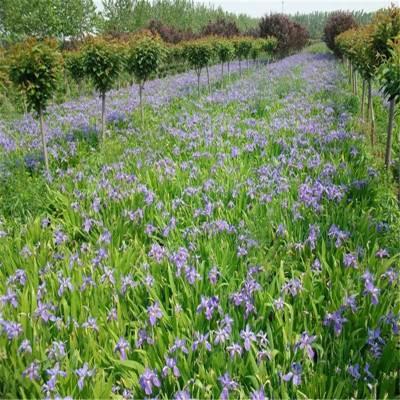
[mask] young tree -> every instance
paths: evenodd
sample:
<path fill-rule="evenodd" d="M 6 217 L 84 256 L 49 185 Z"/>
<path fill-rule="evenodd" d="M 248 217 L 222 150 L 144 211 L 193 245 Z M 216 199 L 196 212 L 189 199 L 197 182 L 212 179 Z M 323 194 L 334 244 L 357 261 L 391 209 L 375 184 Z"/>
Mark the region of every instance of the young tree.
<path fill-rule="evenodd" d="M 65 69 L 71 78 L 75 81 L 78 86 L 78 89 L 81 90 L 81 85 L 85 77 L 85 72 L 84 59 L 83 54 L 79 51 L 69 51 L 63 53 L 64 59 L 64 63 Z"/>
<path fill-rule="evenodd" d="M 195 69 L 197 77 L 198 89 L 198 94 L 200 97 L 200 77 L 202 69 L 207 67 L 212 59 L 213 54 L 212 47 L 209 41 L 204 39 L 194 40 L 195 41 L 186 42 L 184 45 L 184 50 L 186 58 L 190 65 Z"/>
<path fill-rule="evenodd" d="M 242 60 L 247 59 L 248 59 L 249 54 L 252 47 L 252 39 L 247 37 L 237 37 L 233 39 L 233 43 L 235 50 L 235 55 L 236 57 L 239 61 L 239 66 L 240 76 L 242 75 L 241 62 Z"/>
<path fill-rule="evenodd" d="M 105 140 L 105 116 L 106 94 L 113 86 L 119 75 L 123 64 L 122 53 L 115 44 L 109 43 L 100 38 L 89 42 L 83 49 L 83 62 L 85 74 L 90 78 L 94 86 L 99 93 L 102 101 L 102 120 L 101 118 L 102 139 Z"/>
<path fill-rule="evenodd" d="M 372 23 L 372 32 L 370 38 L 369 44 L 371 55 L 371 64 L 374 68 L 379 69 L 381 65 L 385 63 L 393 57 L 393 49 L 389 44 L 397 39 L 400 34 L 400 8 L 393 5 L 391 7 L 378 11 L 374 16 Z M 392 134 L 391 131 L 392 131 L 395 97 L 390 96 L 392 103 L 390 106 L 387 142 L 387 166 L 389 165 L 390 161 Z"/>
<path fill-rule="evenodd" d="M 217 57 L 221 64 L 221 79 L 223 79 L 224 75 L 224 65 L 227 64 L 228 66 L 228 79 L 229 77 L 229 66 L 231 61 L 234 57 L 235 53 L 235 50 L 233 45 L 230 40 L 224 39 L 221 38 L 214 41 L 213 44 L 214 50 Z"/>
<path fill-rule="evenodd" d="M 400 36 L 399 39 L 391 43 L 389 52 L 390 56 L 386 61 L 379 69 L 378 75 L 383 91 L 389 102 L 389 108 L 388 125 L 385 158 L 385 164 L 388 169 L 391 163 L 391 154 L 394 118 L 396 105 L 400 103 Z"/>
<path fill-rule="evenodd" d="M 263 39 L 259 39 L 261 38 L 254 40 L 253 39 L 252 46 L 250 52 L 250 56 L 254 64 L 258 65 L 258 59 L 260 54 L 262 50 L 262 43 Z"/>
<path fill-rule="evenodd" d="M 47 174 L 50 172 L 46 140 L 44 129 L 44 114 L 49 100 L 57 89 L 57 84 L 61 67 L 61 56 L 57 50 L 54 43 L 49 41 L 45 42 L 37 42 L 34 40 L 30 40 L 14 47 L 11 54 L 9 71 L 11 81 L 19 87 L 26 97 L 27 103 L 29 110 L 33 110 L 39 115 L 40 129 L 44 157 Z"/>
<path fill-rule="evenodd" d="M 145 82 L 149 80 L 151 76 L 155 75 L 159 69 L 163 61 L 166 54 L 166 50 L 163 44 L 159 38 L 151 35 L 143 35 L 132 40 L 129 46 L 126 61 L 126 68 L 128 72 L 134 76 L 139 86 L 139 93 L 142 124 L 142 130 L 144 126 L 143 90 Z"/>
<path fill-rule="evenodd" d="M 266 53 L 268 60 L 270 60 L 274 54 L 278 46 L 278 41 L 275 37 L 271 36 L 269 36 L 266 38 L 261 40 L 260 44 L 261 46 L 261 50 Z"/>

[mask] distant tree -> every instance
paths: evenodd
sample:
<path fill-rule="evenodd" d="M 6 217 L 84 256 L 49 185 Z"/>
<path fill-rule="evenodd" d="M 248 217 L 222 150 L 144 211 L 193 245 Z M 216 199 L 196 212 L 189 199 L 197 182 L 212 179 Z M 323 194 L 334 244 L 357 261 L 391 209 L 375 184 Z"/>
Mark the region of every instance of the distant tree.
<path fill-rule="evenodd" d="M 0 16 L 5 34 L 14 37 L 22 37 L 31 36 L 40 38 L 52 36 L 59 38 L 72 37 L 82 37 L 85 33 L 94 31 L 98 17 L 93 0 L 20 0 L 16 1 L 12 0 L 0 0 Z"/>
<path fill-rule="evenodd" d="M 357 23 L 355 19 L 352 14 L 348 12 L 339 11 L 332 14 L 328 19 L 325 25 L 324 30 L 324 39 L 329 49 L 331 49 L 337 56 L 341 56 L 340 49 L 337 45 L 336 47 L 335 39 L 339 34 L 357 26 Z"/>
<path fill-rule="evenodd" d="M 300 25 L 292 21 L 288 16 L 281 14 L 270 14 L 261 18 L 259 25 L 260 31 L 260 35 L 263 39 L 269 36 L 274 36 L 278 41 L 277 51 L 282 54 L 286 54 L 294 50 L 298 50 L 306 45 L 308 37 L 306 29 Z"/>
<path fill-rule="evenodd" d="M 148 28 L 153 34 L 157 34 L 161 37 L 163 41 L 167 43 L 176 44 L 183 41 L 187 41 L 195 38 L 196 36 L 191 29 L 186 30 L 178 29 L 173 26 L 167 25 L 158 20 L 152 19 L 149 24 Z"/>
<path fill-rule="evenodd" d="M 217 36 L 230 37 L 236 36 L 240 34 L 240 31 L 235 21 L 229 21 L 224 18 L 219 18 L 214 21 L 209 21 L 207 25 L 202 28 L 201 33 L 202 36 L 209 36 L 213 35 Z"/>
<path fill-rule="evenodd" d="M 14 47 L 11 53 L 9 72 L 11 81 L 17 86 L 26 97 L 28 109 L 33 110 L 37 113 L 39 117 L 41 137 L 46 170 L 49 174 L 49 164 L 46 139 L 44 129 L 44 115 L 48 102 L 51 98 L 56 90 L 61 66 L 61 56 L 56 49 L 55 44 L 51 42 L 37 42 L 34 40 L 30 40 Z"/>
<path fill-rule="evenodd" d="M 133 32 L 136 28 L 134 23 L 135 17 L 135 0 L 103 0 L 103 16 L 105 20 L 104 23 L 104 31 L 109 32 Z"/>

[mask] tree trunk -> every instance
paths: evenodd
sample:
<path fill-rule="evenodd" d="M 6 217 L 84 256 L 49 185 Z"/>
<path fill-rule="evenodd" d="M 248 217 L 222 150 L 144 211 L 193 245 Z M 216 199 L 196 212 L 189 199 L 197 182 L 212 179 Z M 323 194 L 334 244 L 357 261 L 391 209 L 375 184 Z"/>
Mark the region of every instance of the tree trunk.
<path fill-rule="evenodd" d="M 223 81 L 224 73 L 224 63 L 221 63 L 221 81 Z"/>
<path fill-rule="evenodd" d="M 102 106 L 102 123 L 101 127 L 102 139 L 104 141 L 106 136 L 105 131 L 106 126 L 105 128 L 106 123 L 105 118 L 105 106 L 106 94 L 104 93 L 101 94 Z"/>
<path fill-rule="evenodd" d="M 230 63 L 229 61 L 227 65 L 228 73 L 228 82 L 230 82 Z"/>
<path fill-rule="evenodd" d="M 139 92 L 140 106 L 141 118 L 141 122 L 142 130 L 144 130 L 144 113 L 143 98 L 143 94 L 144 84 L 145 83 L 141 82 L 139 84 Z"/>
<path fill-rule="evenodd" d="M 391 99 L 389 105 L 388 127 L 387 134 L 386 148 L 385 157 L 385 164 L 386 168 L 390 168 L 391 158 L 392 137 L 393 131 L 394 116 L 395 110 L 395 99 Z"/>
<path fill-rule="evenodd" d="M 348 65 L 349 71 L 349 83 L 352 84 L 352 66 L 350 61 Z"/>
<path fill-rule="evenodd" d="M 367 83 L 368 87 L 367 105 L 367 122 L 369 122 L 371 117 L 372 103 L 372 88 L 371 79 L 369 79 Z"/>
<path fill-rule="evenodd" d="M 210 78 L 208 65 L 207 64 L 206 69 L 207 77 L 208 89 L 210 96 L 211 94 L 211 89 Z"/>
<path fill-rule="evenodd" d="M 42 142 L 43 152 L 45 163 L 46 170 L 47 174 L 50 174 L 49 163 L 48 156 L 46 139 L 44 129 L 44 124 L 43 111 L 41 107 L 39 111 L 40 128 L 41 138 Z"/>
<path fill-rule="evenodd" d="M 358 71 L 354 70 L 353 75 L 354 91 L 354 93 L 357 97 L 358 92 L 357 83 L 358 79 L 357 78 L 357 72 Z"/>
<path fill-rule="evenodd" d="M 240 78 L 242 76 L 241 61 L 239 58 L 239 68 Z"/>
<path fill-rule="evenodd" d="M 363 78 L 362 88 L 361 105 L 361 113 L 362 119 L 364 122 L 365 112 L 365 102 L 366 86 L 366 82 Z"/>
<path fill-rule="evenodd" d="M 373 104 L 371 101 L 371 123 L 370 132 L 371 142 L 372 146 L 374 146 L 376 142 L 375 133 L 375 116 Z"/>

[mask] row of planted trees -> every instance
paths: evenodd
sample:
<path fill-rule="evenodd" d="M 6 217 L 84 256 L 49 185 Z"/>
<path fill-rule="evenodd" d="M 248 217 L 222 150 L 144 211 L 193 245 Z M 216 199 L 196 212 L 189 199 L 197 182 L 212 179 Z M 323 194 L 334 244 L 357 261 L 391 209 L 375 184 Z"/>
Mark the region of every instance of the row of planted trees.
<path fill-rule="evenodd" d="M 376 13 L 371 23 L 350 29 L 337 36 L 335 42 L 339 55 L 343 56 L 348 65 L 350 79 L 354 94 L 357 94 L 357 75 L 362 78 L 361 111 L 362 117 L 369 125 L 371 144 L 375 145 L 375 118 L 372 97 L 373 83 L 377 82 L 382 93 L 389 103 L 389 111 L 385 157 L 385 166 L 390 167 L 392 158 L 392 144 L 394 121 L 396 109 L 400 101 L 400 8 L 393 6 Z"/>
<path fill-rule="evenodd" d="M 207 70 L 208 89 L 211 93 L 209 66 L 216 63 L 221 63 L 221 79 L 224 79 L 224 69 L 226 65 L 228 78 L 230 74 L 230 63 L 235 59 L 239 60 L 241 73 L 241 63 L 250 59 L 257 63 L 261 54 L 265 52 L 269 58 L 273 56 L 278 43 L 274 36 L 263 39 L 254 39 L 250 37 L 237 37 L 231 38 L 209 37 L 181 43 L 177 45 L 167 45 L 157 36 L 148 32 L 143 32 L 121 41 L 106 40 L 102 38 L 92 38 L 82 45 L 80 49 L 62 53 L 58 50 L 56 42 L 49 40 L 44 41 L 28 40 L 13 47 L 4 58 L 3 65 L 6 64 L 9 78 L 25 96 L 28 109 L 33 111 L 38 115 L 43 148 L 43 153 L 47 172 L 49 172 L 49 165 L 44 127 L 44 113 L 60 82 L 60 75 L 69 76 L 79 84 L 84 79 L 90 80 L 101 99 L 102 108 L 101 125 L 101 134 L 104 141 L 106 134 L 106 94 L 115 86 L 121 74 L 126 73 L 138 83 L 142 128 L 144 123 L 143 90 L 147 81 L 155 76 L 163 64 L 176 60 L 195 70 L 197 77 L 197 89 L 200 96 L 200 78 L 202 71 Z"/>

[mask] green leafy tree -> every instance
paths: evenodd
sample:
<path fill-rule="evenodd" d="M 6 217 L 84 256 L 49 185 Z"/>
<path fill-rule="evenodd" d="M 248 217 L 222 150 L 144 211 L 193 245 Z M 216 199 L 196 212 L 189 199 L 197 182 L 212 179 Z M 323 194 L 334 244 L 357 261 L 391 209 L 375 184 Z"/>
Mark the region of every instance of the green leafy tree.
<path fill-rule="evenodd" d="M 103 0 L 103 15 L 105 20 L 104 23 L 104 30 L 107 32 L 130 32 L 134 31 L 136 27 L 134 22 L 136 17 L 135 10 L 136 0 Z"/>
<path fill-rule="evenodd" d="M 187 60 L 190 66 L 194 68 L 197 76 L 198 95 L 200 96 L 200 78 L 202 69 L 206 68 L 209 64 L 213 56 L 213 51 L 212 46 L 209 40 L 203 39 L 199 39 L 184 43 L 184 52 Z"/>
<path fill-rule="evenodd" d="M 223 79 L 224 75 L 224 65 L 227 64 L 228 66 L 228 78 L 229 76 L 229 67 L 230 63 L 234 57 L 235 55 L 235 49 L 231 41 L 230 40 L 221 38 L 214 41 L 214 50 L 217 57 L 221 64 L 221 79 Z"/>
<path fill-rule="evenodd" d="M 96 39 L 88 43 L 83 50 L 83 62 L 85 74 L 89 77 L 97 91 L 99 92 L 102 102 L 101 130 L 103 141 L 105 138 L 105 119 L 106 93 L 111 89 L 118 78 L 123 64 L 122 53 L 115 44 L 106 42 L 102 39 Z"/>
<path fill-rule="evenodd" d="M 84 56 L 82 52 L 78 51 L 68 51 L 63 54 L 64 58 L 64 63 L 65 69 L 68 74 L 76 83 L 80 89 L 86 74 L 85 71 Z"/>
<path fill-rule="evenodd" d="M 385 164 L 388 169 L 391 163 L 391 154 L 393 131 L 395 111 L 396 106 L 400 101 L 400 37 L 395 41 L 391 42 L 391 45 L 389 49 L 389 53 L 390 57 L 382 64 L 378 72 L 379 80 L 384 94 L 389 101 L 389 108 L 388 125 L 385 158 Z"/>
<path fill-rule="evenodd" d="M 30 36 L 42 38 L 52 36 L 62 39 L 66 37 L 82 37 L 85 33 L 94 31 L 99 17 L 93 0 L 20 0 L 16 1 L 10 0 L 0 0 L 0 17 L 3 26 L 2 28 L 5 34 L 15 39 L 22 37 Z"/>
<path fill-rule="evenodd" d="M 37 42 L 34 40 L 29 40 L 15 47 L 12 51 L 10 61 L 10 67 L 9 71 L 11 81 L 23 92 L 26 97 L 27 103 L 29 110 L 33 110 L 38 114 L 40 123 L 40 129 L 46 170 L 49 174 L 49 164 L 46 140 L 44 129 L 44 113 L 49 101 L 56 90 L 62 63 L 61 56 L 52 42 Z"/>
<path fill-rule="evenodd" d="M 141 37 L 133 39 L 129 46 L 126 61 L 126 68 L 128 72 L 134 76 L 139 86 L 139 93 L 141 113 L 142 123 L 143 128 L 144 122 L 143 93 L 145 82 L 158 72 L 166 54 L 166 49 L 160 39 L 149 35 L 142 35 Z"/>
<path fill-rule="evenodd" d="M 250 56 L 253 61 L 254 64 L 258 65 L 258 62 L 261 51 L 262 53 L 263 43 L 264 39 L 259 38 L 252 41 L 252 46 L 250 50 Z"/>
<path fill-rule="evenodd" d="M 268 59 L 271 59 L 275 53 L 278 47 L 278 39 L 273 36 L 269 36 L 266 38 L 261 40 L 261 50 L 266 53 Z"/>
<path fill-rule="evenodd" d="M 235 50 L 235 55 L 236 57 L 239 61 L 239 66 L 240 76 L 242 75 L 241 62 L 243 60 L 248 59 L 252 46 L 252 40 L 251 38 L 243 37 L 237 37 L 232 40 Z"/>

